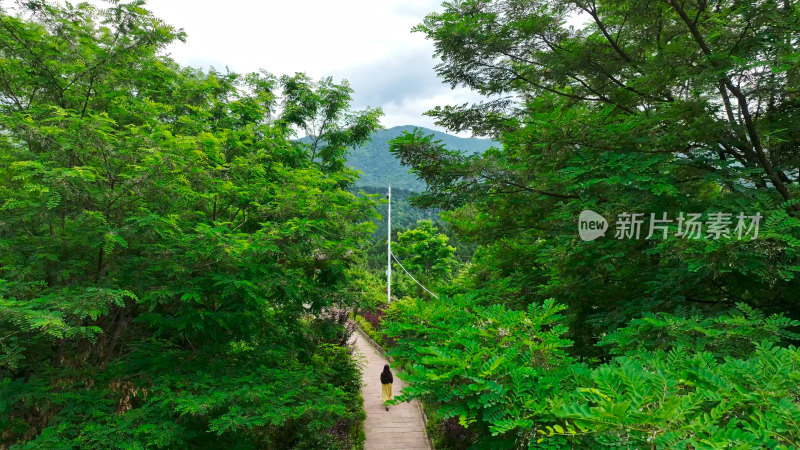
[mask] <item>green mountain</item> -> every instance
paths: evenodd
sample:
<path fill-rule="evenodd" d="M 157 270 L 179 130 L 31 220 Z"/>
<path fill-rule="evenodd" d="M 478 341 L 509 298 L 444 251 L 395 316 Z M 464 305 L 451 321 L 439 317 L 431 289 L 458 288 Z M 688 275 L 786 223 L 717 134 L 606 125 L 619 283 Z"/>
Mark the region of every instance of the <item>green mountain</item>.
<path fill-rule="evenodd" d="M 367 186 L 384 187 L 391 183 L 392 187 L 402 188 L 421 192 L 425 187 L 424 182 L 419 180 L 389 152 L 389 141 L 401 135 L 406 131 L 412 132 L 417 127 L 425 134 L 432 134 L 450 150 L 460 150 L 470 154 L 482 152 L 493 146 L 499 146 L 500 144 L 489 139 L 471 138 L 463 138 L 424 128 L 407 125 L 377 131 L 369 142 L 362 146 L 352 150 L 347 162 L 348 166 L 352 167 L 362 172 L 361 177 L 357 184 L 361 186 Z"/>

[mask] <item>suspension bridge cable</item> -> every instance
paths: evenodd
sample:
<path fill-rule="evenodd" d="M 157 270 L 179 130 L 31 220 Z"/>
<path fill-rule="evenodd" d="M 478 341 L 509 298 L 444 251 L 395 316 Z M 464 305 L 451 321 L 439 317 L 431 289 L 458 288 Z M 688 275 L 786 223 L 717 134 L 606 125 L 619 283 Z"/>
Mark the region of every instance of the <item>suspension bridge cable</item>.
<path fill-rule="evenodd" d="M 430 294 L 438 300 L 438 296 L 429 290 L 413 277 L 405 268 L 398 259 L 395 254 L 391 253 L 391 255 L 394 259 L 397 264 L 401 267 L 406 274 L 424 290 Z"/>

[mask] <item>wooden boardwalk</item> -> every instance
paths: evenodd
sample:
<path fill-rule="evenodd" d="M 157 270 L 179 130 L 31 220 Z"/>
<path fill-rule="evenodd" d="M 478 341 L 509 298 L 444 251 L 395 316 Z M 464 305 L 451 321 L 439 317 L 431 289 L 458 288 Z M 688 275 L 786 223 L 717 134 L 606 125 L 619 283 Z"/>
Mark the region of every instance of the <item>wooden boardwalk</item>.
<path fill-rule="evenodd" d="M 365 450 L 390 449 L 401 449 L 406 450 L 431 448 L 425 432 L 425 424 L 417 401 L 391 406 L 387 412 L 381 401 L 381 385 L 379 376 L 387 360 L 372 347 L 361 334 L 358 330 L 354 335 L 355 339 L 355 349 L 363 356 L 365 363 L 362 376 L 362 393 L 366 415 L 364 426 L 366 435 Z M 394 371 L 393 395 L 396 395 L 405 385 Z"/>

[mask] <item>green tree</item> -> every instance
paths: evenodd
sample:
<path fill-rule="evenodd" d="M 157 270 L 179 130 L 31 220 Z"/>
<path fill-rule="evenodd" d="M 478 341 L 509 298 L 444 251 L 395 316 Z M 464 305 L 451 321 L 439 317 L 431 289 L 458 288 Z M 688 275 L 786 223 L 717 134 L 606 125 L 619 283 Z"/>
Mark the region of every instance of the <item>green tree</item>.
<path fill-rule="evenodd" d="M 447 83 L 469 87 L 491 99 L 479 103 L 439 107 L 429 112 L 444 128 L 492 136 L 504 145 L 477 156 L 449 149 L 419 131 L 394 140 L 392 151 L 429 186 L 414 202 L 419 207 L 439 207 L 459 238 L 479 244 L 472 263 L 448 290 L 457 295 L 427 302 L 408 298 L 391 306 L 384 331 L 398 344 L 391 350 L 411 385 L 404 398 L 420 398 L 449 426 L 457 419 L 469 440 L 447 444 L 457 448 L 602 448 L 619 445 L 634 448 L 796 448 L 800 443 L 797 377 L 798 369 L 797 329 L 800 256 L 798 99 L 800 7 L 796 1 L 749 3 L 732 1 L 468 0 L 445 3 L 442 12 L 430 14 L 417 29 L 435 43 L 438 73 Z M 765 216 L 757 239 L 680 239 L 676 220 L 668 226 L 667 238 L 613 239 L 614 218 L 625 212 L 675 216 L 682 213 L 760 213 Z M 611 235 L 587 243 L 578 239 L 577 217 L 588 208 L 611 220 Z"/>
<path fill-rule="evenodd" d="M 692 305 L 714 311 L 742 302 L 772 311 L 786 311 L 800 317 L 794 292 L 800 291 L 797 262 L 800 258 L 800 222 L 797 218 L 800 98 L 798 94 L 798 3 L 790 1 L 755 5 L 736 2 L 537 1 L 471 0 L 446 4 L 443 12 L 431 14 L 416 28 L 432 40 L 442 61 L 436 69 L 449 84 L 466 86 L 495 99 L 471 105 L 439 107 L 428 113 L 448 129 L 492 135 L 504 146 L 477 156 L 446 149 L 421 133 L 411 133 L 395 141 L 393 151 L 428 184 L 428 190 L 417 198 L 417 206 L 451 209 L 445 216 L 461 239 L 481 244 L 463 291 L 481 289 L 486 301 L 502 301 L 523 309 L 527 303 L 553 297 L 568 304 L 576 348 L 594 354 L 594 337 L 646 311 L 671 310 L 678 305 Z M 759 240 L 676 238 L 678 213 L 764 214 Z M 637 240 L 613 240 L 614 218 L 627 211 L 672 218 L 668 239 Z M 591 243 L 578 240 L 576 223 L 581 210 L 593 210 L 612 220 L 610 234 Z M 565 24 L 576 16 L 586 20 L 571 28 Z"/>
<path fill-rule="evenodd" d="M 348 151 L 369 141 L 372 134 L 380 128 L 379 119 L 382 114 L 382 110 L 369 108 L 363 111 L 352 111 L 350 107 L 352 90 L 347 82 L 336 84 L 331 77 L 324 78 L 318 82 L 314 82 L 305 74 L 299 73 L 292 76 L 283 76 L 280 80 L 284 95 L 282 121 L 300 130 L 306 137 L 299 141 L 307 145 L 312 163 L 319 157 L 318 165 L 326 172 L 343 170 Z"/>
<path fill-rule="evenodd" d="M 430 220 L 420 220 L 413 229 L 398 233 L 397 242 L 393 244 L 392 250 L 398 257 L 405 268 L 420 282 L 427 286 L 439 286 L 449 279 L 456 261 L 454 257 L 455 248 L 449 245 L 449 237 L 438 230 Z M 423 288 L 417 285 L 417 297 L 423 297 Z"/>
<path fill-rule="evenodd" d="M 266 72 L 246 75 L 182 68 L 161 52 L 184 34 L 153 17 L 139 2 L 115 3 L 104 9 L 33 1 L 22 4 L 19 17 L 0 10 L 0 383 L 0 446 L 43 448 L 167 448 L 205 446 L 232 448 L 348 448 L 358 444 L 361 415 L 358 369 L 349 351 L 342 315 L 326 312 L 358 301 L 345 287 L 359 258 L 358 250 L 373 231 L 374 201 L 345 191 L 357 175 L 340 167 L 336 153 L 318 155 L 296 140 L 296 133 L 313 114 L 279 106 L 291 88 Z M 349 110 L 349 97 L 344 94 L 332 105 L 326 97 L 317 105 L 338 117 L 365 116 Z M 354 143 L 367 131 L 351 132 Z M 349 133 L 352 127 L 338 123 L 339 131 Z"/>

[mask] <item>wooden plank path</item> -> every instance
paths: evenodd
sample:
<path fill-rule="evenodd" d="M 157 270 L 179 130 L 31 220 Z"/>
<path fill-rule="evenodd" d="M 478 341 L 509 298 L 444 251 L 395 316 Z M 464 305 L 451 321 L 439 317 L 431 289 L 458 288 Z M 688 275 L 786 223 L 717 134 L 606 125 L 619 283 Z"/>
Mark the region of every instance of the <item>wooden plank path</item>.
<path fill-rule="evenodd" d="M 387 360 L 373 348 L 362 335 L 360 331 L 354 333 L 356 351 L 360 353 L 365 363 L 362 374 L 362 386 L 361 393 L 364 400 L 364 407 L 366 414 L 364 425 L 366 437 L 364 450 L 393 449 L 413 450 L 420 449 L 431 450 L 426 433 L 424 421 L 417 401 L 392 406 L 386 411 L 381 398 L 381 385 L 379 377 Z M 393 370 L 394 377 L 393 390 L 393 395 L 397 395 L 405 385 Z"/>

